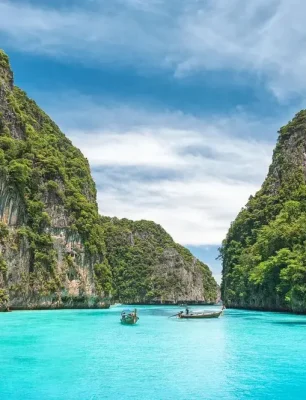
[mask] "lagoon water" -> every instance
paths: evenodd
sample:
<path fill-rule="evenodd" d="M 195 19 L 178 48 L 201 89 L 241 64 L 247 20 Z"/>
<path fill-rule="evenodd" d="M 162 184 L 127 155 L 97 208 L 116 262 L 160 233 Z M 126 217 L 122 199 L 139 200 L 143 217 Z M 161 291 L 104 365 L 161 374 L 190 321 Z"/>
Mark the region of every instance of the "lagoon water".
<path fill-rule="evenodd" d="M 119 323 L 122 306 L 104 310 L 25 311 L 0 314 L 0 400 L 105 400 L 136 399 L 142 400 L 251 399 L 262 400 L 303 399 L 306 395 L 306 317 L 287 314 L 226 310 L 224 316 L 215 320 L 186 320 L 168 319 L 179 307 L 138 307 L 140 319 L 137 326 L 124 326 Z"/>

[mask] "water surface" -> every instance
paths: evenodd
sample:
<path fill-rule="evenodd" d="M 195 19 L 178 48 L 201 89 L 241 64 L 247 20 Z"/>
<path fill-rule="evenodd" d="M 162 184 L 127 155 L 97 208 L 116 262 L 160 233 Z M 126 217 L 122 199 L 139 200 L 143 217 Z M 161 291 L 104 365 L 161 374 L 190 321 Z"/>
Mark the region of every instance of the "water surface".
<path fill-rule="evenodd" d="M 0 400 L 36 400 L 47 399 L 66 400 L 137 399 L 142 400 L 251 399 L 262 400 L 303 399 L 306 395 L 306 317 L 287 314 L 267 313 L 232 310 L 226 310 L 223 318 L 208 320 L 180 320 L 167 318 L 181 308 L 172 307 L 138 307 L 140 319 L 137 326 L 124 326 L 119 323 L 121 307 L 101 310 L 24 311 L 0 314 Z"/>

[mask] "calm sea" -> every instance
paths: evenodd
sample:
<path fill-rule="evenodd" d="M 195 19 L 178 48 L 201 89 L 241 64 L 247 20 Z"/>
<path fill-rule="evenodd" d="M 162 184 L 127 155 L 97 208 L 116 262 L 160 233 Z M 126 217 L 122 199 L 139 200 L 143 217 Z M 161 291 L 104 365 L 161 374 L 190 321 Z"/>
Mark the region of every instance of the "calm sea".
<path fill-rule="evenodd" d="M 119 323 L 121 306 L 107 310 L 80 310 L 16 312 L 0 314 L 0 400 L 46 400 L 50 399 L 63 400 L 137 399 L 142 400 L 249 399 L 263 400 L 276 399 L 306 399 L 306 317 L 284 314 L 226 310 L 224 316 L 215 320 L 186 320 L 168 319 L 180 308 L 168 307 L 138 307 L 140 319 L 137 326 L 123 326 Z"/>

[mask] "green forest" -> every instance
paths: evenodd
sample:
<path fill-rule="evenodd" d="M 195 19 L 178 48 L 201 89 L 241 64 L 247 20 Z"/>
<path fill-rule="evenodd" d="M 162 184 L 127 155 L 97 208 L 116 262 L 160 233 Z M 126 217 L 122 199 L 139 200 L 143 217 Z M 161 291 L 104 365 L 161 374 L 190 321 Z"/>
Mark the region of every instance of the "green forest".
<path fill-rule="evenodd" d="M 298 312 L 306 312 L 306 186 L 305 182 L 306 172 L 306 109 L 296 115 L 288 124 L 280 129 L 279 136 L 268 175 L 262 187 L 255 196 L 251 196 L 246 206 L 241 211 L 231 226 L 220 250 L 220 254 L 223 264 L 222 296 L 227 306 L 259 309 L 282 310 L 288 310 Z"/>

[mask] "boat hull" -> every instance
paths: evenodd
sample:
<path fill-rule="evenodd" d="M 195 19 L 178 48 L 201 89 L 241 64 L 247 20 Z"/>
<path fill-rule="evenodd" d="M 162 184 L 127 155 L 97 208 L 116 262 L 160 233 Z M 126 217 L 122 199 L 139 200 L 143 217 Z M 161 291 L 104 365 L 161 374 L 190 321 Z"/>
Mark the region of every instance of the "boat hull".
<path fill-rule="evenodd" d="M 222 312 L 222 311 L 218 312 L 209 313 L 197 314 L 182 314 L 178 316 L 179 318 L 184 319 L 203 319 L 218 318 L 221 316 Z"/>
<path fill-rule="evenodd" d="M 139 318 L 137 317 L 124 317 L 126 318 L 121 318 L 121 323 L 125 325 L 132 325 L 136 324 Z"/>

